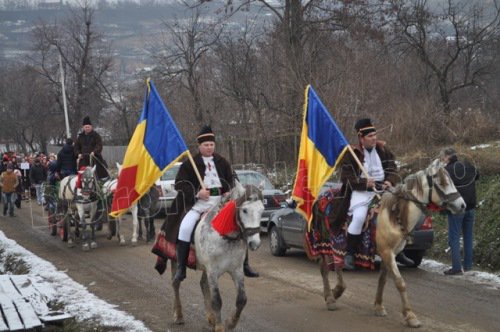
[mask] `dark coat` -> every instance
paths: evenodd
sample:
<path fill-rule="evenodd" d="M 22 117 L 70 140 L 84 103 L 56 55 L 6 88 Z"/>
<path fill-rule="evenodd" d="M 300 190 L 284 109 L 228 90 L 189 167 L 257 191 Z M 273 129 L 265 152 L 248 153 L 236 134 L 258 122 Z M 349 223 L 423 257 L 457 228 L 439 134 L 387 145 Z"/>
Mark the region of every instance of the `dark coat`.
<path fill-rule="evenodd" d="M 190 210 L 195 203 L 195 198 L 197 193 L 201 188 L 200 183 L 189 160 L 185 160 L 181 166 L 175 180 L 175 188 L 178 193 L 168 212 L 164 223 L 161 229 L 166 232 L 166 237 L 169 242 L 176 243 L 178 233 L 180 224 L 185 213 Z M 229 162 L 219 154 L 214 153 L 214 163 L 222 185 L 222 194 L 229 192 L 234 185 L 234 178 L 231 166 Z M 203 161 L 201 154 L 197 154 L 193 159 L 201 176 L 204 177 L 206 167 Z"/>
<path fill-rule="evenodd" d="M 107 164 L 102 156 L 102 151 L 103 147 L 102 140 L 101 136 L 95 131 L 91 131 L 90 133 L 81 132 L 78 136 L 74 146 L 75 156 L 82 155 L 82 159 L 79 160 L 78 165 L 79 168 L 83 166 L 91 166 L 90 155 L 93 151 L 95 158 L 98 160 L 94 160 L 92 164 L 97 166 L 96 173 L 99 178 L 104 178 L 109 177 L 107 170 Z"/>
<path fill-rule="evenodd" d="M 449 162 L 445 167 L 451 177 L 453 182 L 466 204 L 466 210 L 470 210 L 475 208 L 477 203 L 475 181 L 479 180 L 479 173 L 475 167 L 466 160 L 459 161 L 456 156 L 452 156 Z"/>
<path fill-rule="evenodd" d="M 346 153 L 343 158 L 340 170 L 340 176 L 342 185 L 338 201 L 333 205 L 332 212 L 329 217 L 330 224 L 333 228 L 337 229 L 343 225 L 346 221 L 351 199 L 352 191 L 357 190 L 363 191 L 367 189 L 367 179 L 361 176 L 362 172 L 360 168 L 351 153 Z M 394 185 L 400 182 L 400 178 L 397 172 L 397 167 L 393 153 L 387 148 L 385 142 L 381 141 L 377 141 L 375 148 L 381 160 L 385 176 L 384 181 L 389 181 Z M 364 163 L 364 154 L 361 146 L 351 146 L 361 163 Z"/>
<path fill-rule="evenodd" d="M 30 171 L 30 176 L 29 174 L 31 186 L 32 185 L 37 185 L 41 184 L 47 180 L 47 170 L 40 164 L 42 163 L 35 163 L 31 166 Z"/>
<path fill-rule="evenodd" d="M 77 163 L 75 154 L 74 149 L 72 145 L 65 144 L 58 153 L 57 155 L 56 172 L 66 175 L 72 174 L 76 174 L 77 168 Z"/>

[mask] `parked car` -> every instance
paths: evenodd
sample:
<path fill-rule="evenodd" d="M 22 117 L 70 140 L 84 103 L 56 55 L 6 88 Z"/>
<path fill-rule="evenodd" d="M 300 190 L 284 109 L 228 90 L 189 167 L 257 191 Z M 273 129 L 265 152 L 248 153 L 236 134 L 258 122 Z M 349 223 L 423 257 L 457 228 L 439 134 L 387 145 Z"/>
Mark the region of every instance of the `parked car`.
<path fill-rule="evenodd" d="M 156 182 L 157 189 L 160 193 L 159 202 L 160 212 L 166 213 L 167 210 L 171 205 L 177 194 L 177 192 L 174 188 L 175 182 L 175 178 L 177 174 L 182 163 L 181 162 L 177 162 L 160 177 Z"/>
<path fill-rule="evenodd" d="M 265 209 L 262 215 L 260 227 L 262 232 L 267 232 L 269 219 L 270 214 L 275 211 L 287 206 L 286 200 L 288 197 L 282 190 L 276 189 L 269 179 L 263 174 L 259 172 L 251 170 L 236 170 L 235 172 L 240 183 L 244 185 L 250 184 L 258 186 L 262 185 L 263 187 L 264 205 Z"/>
<path fill-rule="evenodd" d="M 294 248 L 303 249 L 306 226 L 306 221 L 302 216 L 292 208 L 288 207 L 273 212 L 270 216 L 268 225 L 269 241 L 271 254 L 275 256 L 283 256 L 289 248 Z M 410 267 L 418 267 L 424 257 L 426 250 L 432 247 L 434 235 L 432 227 L 432 217 L 424 215 L 419 221 L 413 231 L 409 234 L 404 252 L 407 257 L 413 260 L 414 264 Z M 329 184 L 323 187 L 322 191 L 332 187 L 338 187 L 341 185 Z"/>

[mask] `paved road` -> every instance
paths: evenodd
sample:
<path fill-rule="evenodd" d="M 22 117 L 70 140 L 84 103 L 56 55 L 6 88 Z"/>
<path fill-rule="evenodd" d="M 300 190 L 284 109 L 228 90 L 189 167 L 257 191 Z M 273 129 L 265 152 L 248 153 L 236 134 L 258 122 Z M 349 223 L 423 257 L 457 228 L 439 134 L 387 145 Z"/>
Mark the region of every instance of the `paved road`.
<path fill-rule="evenodd" d="M 115 240 L 107 240 L 104 230 L 98 233 L 99 248 L 90 252 L 82 252 L 80 247 L 69 248 L 58 238 L 50 236 L 40 207 L 26 202 L 15 218 L 0 217 L 0 230 L 24 247 L 63 270 L 76 281 L 88 287 L 89 291 L 143 321 L 147 327 L 154 331 L 205 331 L 203 301 L 199 287 L 200 271 L 190 271 L 182 286 L 186 324 L 178 327 L 172 323 L 172 291 L 170 285 L 170 269 L 161 277 L 153 268 L 155 256 L 150 253 L 151 245 L 141 241 L 137 247 L 128 246 L 120 247 Z M 274 257 L 269 253 L 267 236 L 263 236 L 263 245 L 258 251 L 250 253 L 251 265 L 262 274 L 260 278 L 246 279 L 248 302 L 236 331 L 284 331 L 402 331 L 408 329 L 403 323 L 399 296 L 391 280 L 387 283 L 385 301 L 388 317 L 375 317 L 372 312 L 377 276 L 377 272 L 354 272 L 346 273 L 348 288 L 339 302 L 339 310 L 327 311 L 322 297 L 321 278 L 316 263 L 311 261 L 300 251 L 290 251 L 286 257 Z M 403 274 L 408 286 L 410 300 L 423 326 L 419 331 L 498 331 L 500 327 L 500 290 L 486 285 L 474 284 L 462 277 L 449 277 L 417 269 L 404 269 Z M 235 302 L 235 291 L 228 275 L 221 278 L 221 290 L 223 301 L 224 317 L 228 316 Z M 156 223 L 158 228 L 162 221 L 158 219 Z"/>

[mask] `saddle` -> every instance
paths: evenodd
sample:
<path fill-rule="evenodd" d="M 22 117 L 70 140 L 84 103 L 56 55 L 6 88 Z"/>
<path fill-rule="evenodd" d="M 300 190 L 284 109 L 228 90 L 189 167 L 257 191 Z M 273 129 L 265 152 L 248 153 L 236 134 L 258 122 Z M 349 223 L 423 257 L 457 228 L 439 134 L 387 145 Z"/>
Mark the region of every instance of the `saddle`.
<path fill-rule="evenodd" d="M 336 189 L 331 189 L 322 194 L 318 199 L 317 203 L 317 215 L 313 218 L 310 229 L 306 231 L 305 238 L 305 248 L 309 257 L 313 259 L 323 255 L 329 258 L 329 267 L 333 270 L 335 266 L 343 266 L 344 258 L 347 253 L 347 228 L 350 220 L 349 216 L 339 229 L 331 228 L 328 217 L 332 210 L 334 204 L 338 204 L 338 196 L 340 191 Z M 378 213 L 379 203 L 377 198 L 371 202 L 369 211 L 361 234 L 362 238 L 354 256 L 356 266 L 372 270 L 375 269 L 375 254 L 376 250 L 375 245 L 376 219 Z"/>
<path fill-rule="evenodd" d="M 222 236 L 230 240 L 236 239 L 239 232 L 239 229 L 236 223 L 236 205 L 235 201 L 230 201 L 218 212 L 211 222 L 214 229 Z M 166 238 L 165 232 L 161 231 L 158 235 L 151 251 L 158 256 L 155 268 L 162 275 L 166 269 L 166 264 L 167 260 L 177 261 L 176 252 L 176 244 L 169 241 Z M 187 268 L 196 269 L 196 255 L 194 247 L 194 233 L 193 231 L 188 259 Z M 205 212 L 197 222 L 194 229 L 196 228 L 201 219 L 202 219 L 210 212 Z"/>

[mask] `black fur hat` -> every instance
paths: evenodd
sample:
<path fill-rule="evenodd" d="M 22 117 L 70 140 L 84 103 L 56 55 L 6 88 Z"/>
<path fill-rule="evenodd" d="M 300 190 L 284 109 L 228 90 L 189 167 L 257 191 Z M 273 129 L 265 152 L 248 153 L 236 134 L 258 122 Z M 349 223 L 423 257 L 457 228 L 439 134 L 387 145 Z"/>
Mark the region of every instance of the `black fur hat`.
<path fill-rule="evenodd" d="M 198 143 L 200 144 L 207 141 L 211 141 L 215 142 L 215 135 L 212 130 L 210 126 L 206 125 L 201 129 L 201 130 L 198 135 L 197 138 Z"/>
<path fill-rule="evenodd" d="M 365 136 L 368 134 L 372 132 L 376 132 L 376 128 L 375 127 L 372 123 L 371 119 L 367 118 L 363 118 L 358 120 L 355 125 L 355 128 L 359 136 Z"/>
<path fill-rule="evenodd" d="M 91 120 L 90 122 L 90 118 L 89 116 L 85 116 L 83 120 L 83 126 L 88 125 L 92 125 Z"/>

